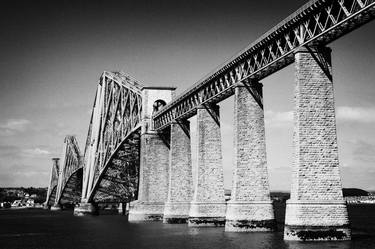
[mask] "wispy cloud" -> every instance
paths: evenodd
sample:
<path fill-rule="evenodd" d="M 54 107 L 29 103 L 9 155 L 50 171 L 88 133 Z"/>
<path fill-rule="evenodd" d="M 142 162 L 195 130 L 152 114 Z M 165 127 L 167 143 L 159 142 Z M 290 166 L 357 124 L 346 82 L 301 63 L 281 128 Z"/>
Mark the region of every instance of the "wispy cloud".
<path fill-rule="evenodd" d="M 25 148 L 9 145 L 0 145 L 0 160 L 3 159 L 10 159 L 14 160 L 24 158 L 41 158 L 50 156 L 52 154 L 50 148 L 39 147 Z"/>
<path fill-rule="evenodd" d="M 265 120 L 267 124 L 268 122 L 271 126 L 276 127 L 285 125 L 289 125 L 292 123 L 293 119 L 293 113 L 292 111 L 280 112 L 275 112 L 271 110 L 267 110 L 266 112 L 265 110 Z"/>
<path fill-rule="evenodd" d="M 375 122 L 375 107 L 357 107 L 341 106 L 337 108 L 337 112 L 336 116 L 338 121 L 349 121 L 353 122 L 370 123 Z"/>
<path fill-rule="evenodd" d="M 33 148 L 31 149 L 27 149 L 23 150 L 24 155 L 28 157 L 36 157 L 47 156 L 51 154 L 48 150 L 43 149 L 39 148 Z"/>
<path fill-rule="evenodd" d="M 336 117 L 339 122 L 348 122 L 369 123 L 375 123 L 375 107 L 357 107 L 343 106 L 339 106 L 336 110 Z M 273 126 L 277 126 L 290 125 L 293 121 L 293 111 L 277 112 L 270 110 L 265 111 L 265 116 L 266 122 Z"/>
<path fill-rule="evenodd" d="M 0 135 L 3 136 L 10 136 L 20 132 L 24 132 L 31 123 L 29 120 L 23 119 L 9 119 L 2 123 L 0 123 Z"/>

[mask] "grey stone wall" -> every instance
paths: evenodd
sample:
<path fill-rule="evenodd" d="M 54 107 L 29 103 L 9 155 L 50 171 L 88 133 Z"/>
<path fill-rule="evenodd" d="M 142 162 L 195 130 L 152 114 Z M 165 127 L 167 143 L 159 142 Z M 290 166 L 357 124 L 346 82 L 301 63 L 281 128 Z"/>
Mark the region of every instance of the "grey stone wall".
<path fill-rule="evenodd" d="M 167 198 L 168 188 L 169 149 L 168 148 L 159 136 L 158 134 L 152 133 L 150 134 L 143 134 L 141 138 L 141 163 L 142 167 L 141 172 L 141 179 L 138 200 L 142 201 L 153 202 L 165 202 Z"/>
<path fill-rule="evenodd" d="M 198 159 L 195 184 L 195 188 L 193 200 L 191 204 L 189 223 L 190 226 L 201 226 L 224 225 L 225 219 L 225 213 L 226 209 L 224 193 L 224 185 L 222 161 L 221 148 L 221 142 L 220 127 L 218 122 L 219 114 L 219 106 L 213 106 L 208 110 L 201 106 L 197 111 L 197 140 L 198 152 L 197 159 Z"/>
<path fill-rule="evenodd" d="M 286 227 L 284 235 L 286 239 L 301 239 L 301 233 L 319 234 L 318 238 L 313 236 L 307 239 L 323 240 L 328 239 L 350 239 L 350 231 L 347 227 L 349 223 L 345 203 L 343 199 L 339 168 L 336 127 L 330 48 L 304 48 L 295 53 L 295 66 L 296 70 L 294 122 L 294 160 L 292 172 L 292 180 L 291 199 L 287 202 L 286 215 Z M 335 231 L 332 235 L 328 230 Z"/>
<path fill-rule="evenodd" d="M 169 172 L 169 181 L 168 198 L 165 206 L 163 219 L 165 223 L 185 223 L 189 215 L 190 202 L 192 201 L 193 190 L 192 179 L 191 151 L 189 129 L 189 121 L 180 121 L 186 130 L 185 130 L 176 122 L 171 123 L 171 130 Z"/>
<path fill-rule="evenodd" d="M 251 84 L 246 83 L 247 87 L 243 84 L 238 85 L 235 90 L 234 111 L 234 168 L 233 183 L 231 199 L 228 203 L 226 218 L 226 231 L 273 231 L 275 224 L 272 203 L 270 199 L 266 155 L 265 133 L 264 120 L 264 113 L 262 103 L 261 84 L 257 82 L 251 82 Z"/>
<path fill-rule="evenodd" d="M 240 201 L 270 201 L 268 174 L 267 170 L 266 149 L 265 137 L 264 118 L 264 113 L 262 108 L 250 93 L 243 85 L 235 88 L 234 126 L 234 167 L 233 184 L 231 200 Z M 252 83 L 256 85 L 261 83 Z"/>

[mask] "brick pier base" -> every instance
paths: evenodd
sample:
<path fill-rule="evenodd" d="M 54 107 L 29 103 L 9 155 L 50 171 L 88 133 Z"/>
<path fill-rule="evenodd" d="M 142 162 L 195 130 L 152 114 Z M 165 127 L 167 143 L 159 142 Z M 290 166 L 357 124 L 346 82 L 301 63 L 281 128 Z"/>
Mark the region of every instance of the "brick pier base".
<path fill-rule="evenodd" d="M 228 203 L 226 217 L 225 231 L 236 232 L 272 231 L 276 228 L 272 203 L 270 199 L 268 176 L 266 158 L 265 132 L 264 123 L 264 115 L 262 103 L 262 85 L 256 82 L 238 84 L 235 89 L 234 128 L 234 147 L 235 151 L 234 160 L 234 175 L 231 199 Z"/>
<path fill-rule="evenodd" d="M 165 204 L 163 223 L 186 223 L 188 219 L 189 215 L 190 203 L 192 199 L 192 176 L 191 153 L 189 121 L 180 121 L 180 124 L 174 121 L 171 125 L 170 161 L 169 168 L 169 185 L 167 202 Z"/>
<path fill-rule="evenodd" d="M 140 176 L 138 200 L 130 203 L 129 216 L 129 221 L 146 221 L 163 220 L 164 204 L 167 198 L 168 182 L 169 149 L 168 148 L 156 132 L 148 132 L 141 135 L 141 151 L 140 155 L 141 159 L 140 166 Z"/>
<path fill-rule="evenodd" d="M 193 200 L 190 208 L 188 226 L 224 226 L 225 222 L 225 218 L 226 206 L 224 194 L 224 185 L 222 161 L 221 148 L 221 139 L 219 121 L 219 105 L 206 108 L 200 106 L 197 111 L 197 115 L 198 157 L 198 166 L 195 178 L 195 187 Z"/>
<path fill-rule="evenodd" d="M 303 48 L 296 52 L 295 57 L 296 75 L 294 121 L 294 162 L 292 172 L 292 181 L 291 198 L 287 202 L 284 236 L 284 240 L 349 240 L 351 236 L 346 205 L 343 199 L 339 167 L 334 101 L 330 49 L 325 47 L 318 48 L 313 47 L 309 48 Z"/>

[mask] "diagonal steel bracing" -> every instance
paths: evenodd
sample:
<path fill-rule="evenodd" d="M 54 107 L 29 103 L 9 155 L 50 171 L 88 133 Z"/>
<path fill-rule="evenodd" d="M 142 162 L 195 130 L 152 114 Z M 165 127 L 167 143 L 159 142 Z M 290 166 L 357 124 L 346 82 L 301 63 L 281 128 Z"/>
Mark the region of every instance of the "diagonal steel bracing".
<path fill-rule="evenodd" d="M 269 75 L 294 62 L 294 53 L 299 47 L 306 46 L 323 46 L 339 38 L 349 32 L 359 27 L 373 19 L 375 15 L 375 0 L 314 0 L 309 2 L 239 53 L 195 84 L 159 111 L 153 117 L 153 121 L 154 129 L 159 131 L 164 129 L 169 126 L 172 121 L 178 119 L 186 119 L 196 114 L 196 108 L 201 105 L 214 104 L 234 94 L 234 87 L 237 82 L 246 82 L 246 80 L 253 79 L 259 80 Z"/>
<path fill-rule="evenodd" d="M 58 183 L 59 175 L 60 171 L 59 166 L 59 158 L 52 158 L 53 164 L 51 169 L 50 182 L 48 188 L 46 200 L 45 205 L 47 206 L 51 206 L 55 203 L 56 195 L 56 191 Z"/>
<path fill-rule="evenodd" d="M 82 195 L 82 201 L 89 202 L 93 201 L 98 202 L 113 201 L 122 195 L 122 201 L 126 199 L 133 198 L 138 186 L 139 148 L 139 132 L 141 124 L 142 102 L 141 90 L 143 86 L 132 78 L 120 72 L 104 72 L 101 76 L 98 86 L 95 99 L 86 143 L 84 161 L 84 175 Z M 116 168 L 117 162 L 121 163 L 120 167 Z M 133 176 L 137 176 L 135 180 Z"/>
<path fill-rule="evenodd" d="M 60 169 L 59 177 L 56 192 L 55 205 L 67 203 L 73 203 L 79 200 L 81 194 L 82 184 L 82 169 L 83 165 L 82 162 L 82 158 L 76 138 L 73 136 L 66 136 L 64 142 L 65 143 L 62 160 L 63 160 Z"/>

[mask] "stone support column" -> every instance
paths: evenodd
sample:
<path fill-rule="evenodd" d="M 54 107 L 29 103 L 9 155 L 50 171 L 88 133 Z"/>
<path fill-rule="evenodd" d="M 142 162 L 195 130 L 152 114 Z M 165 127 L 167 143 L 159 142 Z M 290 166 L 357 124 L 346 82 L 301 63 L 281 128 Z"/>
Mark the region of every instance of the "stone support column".
<path fill-rule="evenodd" d="M 339 167 L 337 141 L 333 87 L 331 64 L 331 49 L 324 47 L 318 48 L 312 47 L 299 49 L 295 54 L 296 80 L 295 88 L 294 129 L 294 162 L 292 172 L 292 181 L 291 198 L 287 201 L 284 239 L 289 240 L 348 240 L 351 236 L 346 205 L 343 198 Z"/>
<path fill-rule="evenodd" d="M 251 84 L 245 83 L 238 84 L 235 89 L 234 124 L 234 172 L 231 199 L 228 203 L 226 217 L 225 231 L 240 232 L 263 231 L 273 231 L 275 227 L 275 222 L 272 202 L 270 198 L 266 156 L 265 132 L 264 123 L 264 114 L 262 100 L 262 84 L 252 80 Z"/>
<path fill-rule="evenodd" d="M 138 200 L 131 203 L 130 202 L 129 221 L 131 221 L 163 220 L 164 204 L 167 198 L 168 184 L 169 149 L 162 139 L 159 136 L 156 132 L 150 131 L 141 135 L 140 170 L 140 176 Z"/>
<path fill-rule="evenodd" d="M 191 152 L 189 121 L 182 121 L 176 122 L 176 121 L 171 124 L 169 171 L 169 186 L 167 202 L 165 204 L 163 223 L 186 223 L 189 216 L 190 203 L 192 200 L 192 175 Z"/>
<path fill-rule="evenodd" d="M 223 173 L 221 149 L 221 140 L 219 120 L 219 106 L 213 106 L 211 107 L 199 107 L 197 110 L 197 138 L 198 153 L 197 157 L 198 161 L 196 174 L 195 177 L 195 185 L 193 201 L 192 201 L 189 214 L 189 226 L 223 226 L 225 222 L 226 202 L 225 204 Z"/>
<path fill-rule="evenodd" d="M 175 87 L 142 87 L 142 115 L 141 138 L 139 187 L 137 200 L 129 204 L 129 221 L 139 221 L 162 220 L 164 211 L 164 205 L 167 199 L 168 190 L 169 172 L 169 154 L 168 139 L 165 139 L 165 133 L 159 134 L 153 130 L 152 115 L 158 111 L 162 106 L 171 101 Z"/>

